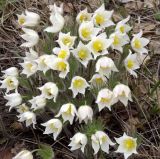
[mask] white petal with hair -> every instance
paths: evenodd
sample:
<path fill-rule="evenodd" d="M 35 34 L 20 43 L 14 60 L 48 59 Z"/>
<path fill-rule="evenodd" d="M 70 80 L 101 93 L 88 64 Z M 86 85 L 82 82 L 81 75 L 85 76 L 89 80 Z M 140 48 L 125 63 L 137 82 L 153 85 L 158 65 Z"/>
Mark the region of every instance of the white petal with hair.
<path fill-rule="evenodd" d="M 24 34 L 20 35 L 26 42 L 25 42 L 22 44 L 20 45 L 23 47 L 29 47 L 29 48 L 34 46 L 38 43 L 39 39 L 39 36 L 37 32 L 31 29 L 23 28 L 22 29 L 24 32 Z"/>
<path fill-rule="evenodd" d="M 53 118 L 55 119 L 50 119 L 50 120 L 42 124 L 41 125 L 45 127 L 46 127 L 44 133 L 42 134 L 52 134 L 53 133 L 54 140 L 56 140 L 58 136 L 62 130 L 62 126 L 63 126 L 61 121 L 59 119 Z"/>
<path fill-rule="evenodd" d="M 19 74 L 18 69 L 15 67 L 11 67 L 7 69 L 0 72 L 4 73 L 3 77 L 5 78 L 5 77 L 9 76 L 13 76 L 17 77 Z"/>
<path fill-rule="evenodd" d="M 21 151 L 14 157 L 11 159 L 33 159 L 33 157 L 32 152 L 31 152 L 27 150 L 23 150 Z"/>
<path fill-rule="evenodd" d="M 71 151 L 78 150 L 76 149 L 81 149 L 81 150 L 84 154 L 84 150 L 87 143 L 88 142 L 87 137 L 86 135 L 79 132 L 77 133 L 71 138 L 70 139 L 71 141 L 69 145 L 67 145 L 71 147 Z"/>

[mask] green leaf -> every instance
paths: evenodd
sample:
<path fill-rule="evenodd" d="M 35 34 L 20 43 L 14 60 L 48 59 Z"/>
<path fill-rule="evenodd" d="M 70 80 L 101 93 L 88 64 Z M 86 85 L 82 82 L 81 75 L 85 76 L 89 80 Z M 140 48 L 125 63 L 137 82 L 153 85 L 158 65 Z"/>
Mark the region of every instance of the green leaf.
<path fill-rule="evenodd" d="M 160 12 L 159 12 L 154 15 L 154 16 L 157 21 L 160 21 Z"/>
<path fill-rule="evenodd" d="M 54 157 L 54 153 L 51 146 L 43 144 L 40 144 L 40 148 L 37 152 L 37 156 L 38 155 L 43 159 L 53 159 Z"/>

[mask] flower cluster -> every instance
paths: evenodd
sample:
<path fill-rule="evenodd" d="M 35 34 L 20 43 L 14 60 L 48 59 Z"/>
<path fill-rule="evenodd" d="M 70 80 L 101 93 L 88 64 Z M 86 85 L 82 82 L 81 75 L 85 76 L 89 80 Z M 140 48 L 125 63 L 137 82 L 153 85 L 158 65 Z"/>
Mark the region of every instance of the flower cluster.
<path fill-rule="evenodd" d="M 26 122 L 26 126 L 33 125 L 34 129 L 37 123 L 36 118 L 36 110 L 43 109 L 47 106 L 47 102 L 52 100 L 53 104 L 57 102 L 58 94 L 66 94 L 68 102 L 62 104 L 55 116 L 55 117 L 46 122 L 41 124 L 45 129 L 44 134 L 53 134 L 54 139 L 55 141 L 62 130 L 64 122 L 68 121 L 71 125 L 79 119 L 79 123 L 87 124 L 90 123 L 91 125 L 94 118 L 94 110 L 92 105 L 97 105 L 100 112 L 106 107 L 111 111 L 113 105 L 120 101 L 125 106 L 127 106 L 129 101 L 132 101 L 131 92 L 130 87 L 117 80 L 115 85 L 110 86 L 109 83 L 117 77 L 113 76 L 122 73 L 120 72 L 126 71 L 135 77 L 138 77 L 136 70 L 139 69 L 149 51 L 144 47 L 149 43 L 148 39 L 142 37 L 143 32 L 141 31 L 137 34 L 130 35 L 132 28 L 128 23 L 130 16 L 115 24 L 112 19 L 113 11 L 106 11 L 103 3 L 94 13 L 89 13 L 86 8 L 77 15 L 76 20 L 79 26 L 77 31 L 78 35 L 74 36 L 70 33 L 61 32 L 65 23 L 63 15 L 63 4 L 58 8 L 55 4 L 49 6 L 50 12 L 50 21 L 52 25 L 44 29 L 45 32 L 54 33 L 59 32 L 56 42 L 56 47 L 54 47 L 51 54 L 40 54 L 36 48 L 38 47 L 39 37 L 38 33 L 32 29 L 40 23 L 40 16 L 36 13 L 26 11 L 20 15 L 18 15 L 18 23 L 21 27 L 24 33 L 20 36 L 26 41 L 20 46 L 28 48 L 22 63 L 20 63 L 22 70 L 20 76 L 17 68 L 13 67 L 3 71 L 4 75 L 3 77 L 1 88 L 6 89 L 6 93 L 4 97 L 8 102 L 7 102 L 6 106 L 10 106 L 10 109 L 15 108 L 19 114 L 18 117 L 20 122 Z M 78 132 L 70 139 L 71 141 L 69 145 L 73 151 L 80 148 L 84 153 L 86 144 L 90 141 L 95 154 L 97 154 L 100 148 L 104 152 L 109 153 L 109 146 L 114 146 L 115 144 L 104 131 L 95 129 L 94 133 L 89 136 L 84 133 Z M 37 87 L 36 94 L 28 100 L 24 99 L 22 95 L 18 91 L 19 82 L 18 78 L 22 75 L 28 79 L 37 74 L 41 77 L 46 75 L 50 70 L 51 72 L 50 76 L 54 76 L 65 85 L 65 89 L 60 89 L 56 81 L 50 80 L 44 83 L 45 80 L 41 82 L 41 86 Z M 119 146 L 116 152 L 123 153 L 126 159 L 133 153 L 137 153 L 136 149 L 137 145 L 136 139 L 125 134 L 121 137 L 114 140 L 119 144 Z M 94 98 L 92 102 L 88 104 L 76 105 L 72 99 L 77 99 L 78 101 L 80 96 L 85 103 L 87 94 L 93 94 Z M 71 63 L 74 59 L 79 68 L 89 72 L 87 76 L 79 75 L 78 72 L 70 74 L 76 65 L 71 67 Z M 115 53 L 120 57 L 120 62 L 118 65 L 110 56 L 111 52 Z M 123 49 L 128 46 L 127 54 Z M 69 86 L 64 82 L 69 79 Z M 16 156 L 24 155 L 25 151 Z M 94 89 L 98 90 L 97 93 L 93 93 Z M 72 92 L 72 96 L 70 96 L 70 92 Z M 62 124 L 61 118 L 64 120 Z"/>

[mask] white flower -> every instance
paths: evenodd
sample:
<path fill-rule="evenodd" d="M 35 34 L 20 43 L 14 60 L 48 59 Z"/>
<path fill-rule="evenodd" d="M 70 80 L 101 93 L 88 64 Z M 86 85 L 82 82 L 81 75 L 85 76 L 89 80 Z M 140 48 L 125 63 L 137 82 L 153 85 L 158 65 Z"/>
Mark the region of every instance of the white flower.
<path fill-rule="evenodd" d="M 22 102 L 22 98 L 20 94 L 16 92 L 16 93 L 7 94 L 3 97 L 7 100 L 9 101 L 6 103 L 6 106 L 10 106 L 9 112 L 13 107 L 15 107 L 21 104 Z"/>
<path fill-rule="evenodd" d="M 54 140 L 56 140 L 56 139 L 62 130 L 62 122 L 58 119 L 52 119 L 50 120 L 45 123 L 41 124 L 41 125 L 46 127 L 44 133 L 42 134 L 52 134 L 53 133 Z"/>
<path fill-rule="evenodd" d="M 65 22 L 64 18 L 57 9 L 56 7 L 54 10 L 54 12 L 53 10 L 50 14 L 50 20 L 52 24 L 53 25 L 48 27 L 43 31 L 51 32 L 52 33 L 56 33 L 62 30 L 63 27 Z M 63 13 L 63 8 L 62 11 Z"/>
<path fill-rule="evenodd" d="M 101 147 L 101 150 L 107 153 L 109 153 L 109 145 L 116 145 L 110 140 L 109 136 L 102 131 L 96 131 L 96 133 L 91 136 L 92 144 L 92 146 L 94 150 L 94 155 L 95 153 L 96 155 Z"/>
<path fill-rule="evenodd" d="M 89 42 L 88 47 L 93 54 L 93 55 L 95 59 L 99 56 L 101 55 L 105 55 L 108 54 L 107 47 L 108 49 L 111 45 L 113 41 L 114 40 L 108 39 L 107 38 L 107 37 L 105 33 L 103 33 L 99 35 L 92 38 L 93 39 Z"/>
<path fill-rule="evenodd" d="M 139 68 L 140 68 L 140 64 L 138 60 L 137 54 L 135 53 L 136 54 L 132 54 L 131 50 L 129 54 L 124 61 L 125 66 L 128 72 L 132 75 L 136 77 L 137 77 L 137 73 L 134 71 Z"/>
<path fill-rule="evenodd" d="M 31 48 L 29 48 L 29 52 L 27 52 L 25 53 L 25 57 L 23 58 L 25 62 L 26 61 L 32 61 L 37 59 L 38 57 L 38 53 Z"/>
<path fill-rule="evenodd" d="M 117 97 L 117 100 L 120 100 L 126 107 L 128 103 L 128 100 L 132 101 L 131 95 L 131 91 L 129 87 L 126 85 L 122 84 L 118 84 L 114 87 L 113 92 L 116 99 Z"/>
<path fill-rule="evenodd" d="M 55 60 L 51 63 L 50 64 L 50 68 L 59 72 L 59 77 L 61 78 L 65 78 L 68 73 L 70 69 L 69 64 L 66 60 L 59 58 L 55 58 Z"/>
<path fill-rule="evenodd" d="M 29 111 L 29 107 L 24 103 L 16 107 L 17 108 L 17 112 L 21 114 L 22 113 Z"/>
<path fill-rule="evenodd" d="M 136 51 L 136 52 L 141 54 L 146 53 L 148 53 L 148 51 L 145 47 L 149 42 L 150 41 L 146 38 L 143 38 L 142 35 L 143 34 L 142 29 L 138 34 L 134 34 L 133 38 L 131 42 L 131 45 L 134 51 Z"/>
<path fill-rule="evenodd" d="M 56 100 L 58 93 L 58 88 L 56 84 L 52 82 L 49 82 L 43 85 L 43 86 L 39 88 L 41 91 L 43 97 L 49 99 L 50 99 L 54 98 L 54 102 L 56 102 Z"/>
<path fill-rule="evenodd" d="M 18 121 L 23 122 L 25 121 L 26 125 L 26 127 L 31 126 L 29 125 L 33 124 L 33 128 L 35 128 L 36 120 L 36 115 L 32 112 L 28 111 L 26 112 L 25 112 L 17 116 L 19 119 Z"/>
<path fill-rule="evenodd" d="M 59 113 L 55 116 L 58 117 L 62 115 L 63 121 L 64 122 L 69 121 L 72 126 L 74 118 L 77 113 L 75 105 L 71 103 L 69 103 L 62 105 L 62 106 L 59 111 Z"/>
<path fill-rule="evenodd" d="M 4 80 L 0 81 L 0 83 L 2 83 L 2 85 L 0 87 L 0 88 L 4 88 L 8 90 L 6 90 L 7 94 L 10 90 L 14 90 L 17 89 L 19 83 L 18 79 L 14 76 L 7 76 Z"/>
<path fill-rule="evenodd" d="M 88 140 L 86 135 L 79 132 L 77 133 L 71 138 L 70 137 L 71 142 L 68 146 L 72 147 L 71 148 L 71 151 L 76 150 L 80 148 L 83 153 L 84 153 L 84 149 L 86 145 Z"/>
<path fill-rule="evenodd" d="M 100 112 L 103 108 L 107 107 L 111 112 L 111 106 L 118 101 L 114 98 L 114 96 L 113 92 L 106 88 L 105 88 L 101 90 L 100 90 L 97 97 L 96 103 L 98 104 L 99 110 Z"/>
<path fill-rule="evenodd" d="M 126 24 L 129 20 L 130 18 L 130 16 L 129 16 L 125 19 L 124 19 L 121 21 L 117 23 L 115 30 L 118 31 L 123 34 L 123 33 L 127 33 L 133 28 L 131 27 L 130 26 Z"/>
<path fill-rule="evenodd" d="M 114 32 L 116 33 L 112 33 L 109 38 L 113 40 L 112 47 L 112 48 L 121 52 L 123 52 L 123 46 L 129 43 L 130 40 L 127 34 L 123 34 L 119 32 Z"/>
<path fill-rule="evenodd" d="M 23 47 L 31 47 L 35 46 L 38 42 L 39 41 L 39 37 L 37 32 L 31 29 L 23 28 L 21 29 L 26 33 L 20 36 L 27 42 L 25 42 L 22 44 L 20 45 Z"/>
<path fill-rule="evenodd" d="M 63 47 L 63 45 L 67 46 L 68 48 L 72 48 L 74 44 L 76 37 L 75 36 L 71 36 L 70 33 L 71 32 L 65 33 L 60 32 L 59 35 L 59 37 L 57 41 L 60 46 Z"/>
<path fill-rule="evenodd" d="M 79 12 L 76 18 L 76 21 L 80 24 L 85 21 L 90 21 L 91 19 L 91 15 L 93 14 L 89 13 L 88 12 L 86 7 L 85 9 Z"/>
<path fill-rule="evenodd" d="M 45 107 L 46 103 L 46 99 L 42 96 L 41 95 L 39 96 L 34 97 L 30 100 L 28 101 L 32 104 L 31 109 L 34 109 L 34 111 L 38 109 L 41 109 Z"/>
<path fill-rule="evenodd" d="M 15 67 L 11 67 L 3 71 L 0 72 L 4 73 L 3 77 L 12 76 L 13 76 L 17 77 L 19 73 L 18 74 L 18 69 Z"/>
<path fill-rule="evenodd" d="M 134 153 L 135 154 L 137 154 L 137 149 L 136 151 L 137 145 L 137 139 L 126 135 L 126 133 L 124 133 L 122 137 L 118 138 L 115 138 L 116 142 L 120 145 L 119 146 L 116 152 L 120 153 L 124 153 L 124 158 L 126 159 Z"/>
<path fill-rule="evenodd" d="M 89 88 L 89 85 L 85 79 L 79 76 L 76 76 L 72 78 L 71 85 L 69 89 L 71 89 L 73 93 L 73 97 L 75 98 L 78 93 L 85 94 L 85 90 L 88 86 Z"/>
<path fill-rule="evenodd" d="M 56 47 L 54 48 L 53 51 L 54 54 L 58 56 L 56 57 L 66 60 L 69 58 L 70 54 L 70 52 L 67 46 L 63 45 L 65 46 L 60 47 L 62 48 Z"/>
<path fill-rule="evenodd" d="M 111 11 L 106 11 L 105 9 L 105 5 L 103 4 L 94 12 L 93 17 L 93 21 L 96 26 L 99 27 L 103 28 L 108 27 L 114 25 L 114 24 L 111 19 L 112 18 L 113 10 Z"/>
<path fill-rule="evenodd" d="M 101 75 L 97 73 L 98 74 L 94 74 L 89 82 L 94 86 L 96 87 L 103 86 L 106 82 L 107 84 L 107 78 L 103 75 Z"/>
<path fill-rule="evenodd" d="M 37 13 L 31 12 L 30 12 L 27 10 L 25 10 L 25 15 L 23 12 L 21 15 L 17 15 L 18 17 L 18 22 L 20 26 L 25 27 L 33 27 L 37 25 L 38 25 L 40 18 L 40 17 Z"/>
<path fill-rule="evenodd" d="M 88 41 L 92 39 L 92 37 L 96 36 L 101 29 L 99 28 L 95 28 L 93 22 L 91 21 L 87 22 L 83 22 L 80 26 L 78 32 L 79 30 L 79 35 L 82 40 L 84 41 Z"/>
<path fill-rule="evenodd" d="M 23 150 L 21 151 L 14 157 L 11 159 L 33 159 L 33 156 L 31 152 L 27 150 Z"/>
<path fill-rule="evenodd" d="M 91 52 L 90 51 L 86 45 L 85 45 L 80 41 L 76 49 L 72 50 L 73 54 L 79 62 L 81 62 L 86 68 L 88 64 L 88 63 L 92 58 Z"/>
<path fill-rule="evenodd" d="M 100 73 L 99 74 L 107 76 L 107 78 L 109 78 L 111 74 L 111 71 L 118 72 L 118 70 L 115 65 L 112 59 L 107 57 L 102 57 L 99 59 L 98 60 L 96 64 L 96 72 Z"/>
<path fill-rule="evenodd" d="M 54 2 L 54 5 L 49 5 L 49 10 L 52 12 L 57 12 L 62 15 L 63 13 L 63 2 L 60 6 L 59 8 Z"/>
<path fill-rule="evenodd" d="M 38 69 L 37 63 L 33 61 L 24 61 L 24 63 L 20 63 L 20 64 L 23 68 L 22 73 L 23 74 L 27 75 L 27 78 L 32 75 L 36 73 L 37 71 L 37 67 Z"/>
<path fill-rule="evenodd" d="M 40 56 L 36 61 L 38 65 L 37 71 L 38 70 L 43 71 L 44 74 L 50 69 L 49 64 L 50 59 L 50 55 L 43 54 L 45 55 Z M 52 60 L 52 62 L 53 62 L 53 61 Z"/>
<path fill-rule="evenodd" d="M 78 108 L 78 113 L 77 111 L 78 114 L 77 115 L 79 120 L 79 124 L 80 123 L 83 121 L 87 124 L 89 120 L 92 121 L 93 113 L 93 111 L 91 107 L 87 105 L 83 105 Z"/>

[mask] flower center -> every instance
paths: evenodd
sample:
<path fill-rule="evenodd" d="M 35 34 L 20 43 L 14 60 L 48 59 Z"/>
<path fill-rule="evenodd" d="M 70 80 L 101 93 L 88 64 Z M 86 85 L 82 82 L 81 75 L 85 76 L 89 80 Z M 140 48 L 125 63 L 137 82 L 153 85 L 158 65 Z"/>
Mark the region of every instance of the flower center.
<path fill-rule="evenodd" d="M 125 32 L 125 28 L 126 27 L 122 26 L 121 25 L 120 30 L 123 34 Z"/>
<path fill-rule="evenodd" d="M 69 106 L 66 112 L 65 112 L 67 115 L 71 115 L 72 111 L 71 105 L 69 105 Z"/>
<path fill-rule="evenodd" d="M 55 127 L 54 123 L 52 123 L 51 125 L 50 123 L 50 128 L 55 132 L 59 131 L 57 130 L 59 129 Z"/>
<path fill-rule="evenodd" d="M 25 18 L 24 17 L 20 17 L 19 20 L 19 24 L 22 25 L 25 23 Z"/>
<path fill-rule="evenodd" d="M 107 103 L 111 101 L 111 99 L 109 98 L 104 98 L 102 97 L 100 101 L 103 103 Z"/>
<path fill-rule="evenodd" d="M 58 53 L 58 57 L 64 59 L 65 59 L 67 55 L 67 51 L 63 50 L 62 50 Z"/>
<path fill-rule="evenodd" d="M 67 66 L 67 64 L 65 62 L 61 61 L 62 62 L 58 62 L 57 65 L 57 70 L 60 71 L 65 71 Z"/>
<path fill-rule="evenodd" d="M 81 14 L 80 16 L 80 20 L 81 22 L 89 20 L 88 19 L 88 18 L 86 14 Z"/>
<path fill-rule="evenodd" d="M 114 38 L 113 45 L 119 45 L 120 44 L 120 40 L 119 37 L 115 35 Z"/>
<path fill-rule="evenodd" d="M 79 88 L 83 87 L 84 83 L 84 81 L 80 79 L 76 79 L 73 84 L 73 85 L 75 88 Z"/>
<path fill-rule="evenodd" d="M 102 143 L 105 143 L 107 141 L 107 137 L 106 136 L 102 136 L 101 139 Z"/>
<path fill-rule="evenodd" d="M 7 80 L 7 85 L 10 87 L 14 87 L 14 82 L 10 79 Z"/>
<path fill-rule="evenodd" d="M 82 49 L 78 52 L 78 56 L 81 60 L 85 60 L 87 57 L 87 51 L 83 49 Z"/>
<path fill-rule="evenodd" d="M 97 40 L 93 42 L 93 48 L 95 51 L 100 53 L 100 51 L 101 53 L 104 47 L 102 41 L 98 40 Z"/>
<path fill-rule="evenodd" d="M 90 29 L 88 28 L 83 28 L 81 31 L 82 36 L 85 38 L 89 38 L 91 33 Z"/>
<path fill-rule="evenodd" d="M 142 47 L 141 43 L 139 39 L 135 39 L 134 41 L 134 45 L 136 49 L 140 49 Z"/>
<path fill-rule="evenodd" d="M 128 60 L 127 63 L 127 67 L 130 69 L 132 69 L 134 65 L 134 62 L 132 60 Z"/>
<path fill-rule="evenodd" d="M 121 97 L 125 97 L 126 96 L 125 91 L 122 91 L 120 94 Z"/>
<path fill-rule="evenodd" d="M 64 37 L 62 40 L 63 44 L 67 46 L 71 46 L 72 42 L 71 38 L 69 37 Z"/>
<path fill-rule="evenodd" d="M 102 77 L 101 79 L 100 77 L 95 79 L 96 83 L 101 84 L 99 83 L 103 83 Z"/>
<path fill-rule="evenodd" d="M 27 63 L 29 64 L 26 64 L 26 68 L 30 71 L 32 70 L 33 65 L 31 63 Z"/>
<path fill-rule="evenodd" d="M 129 151 L 133 150 L 136 146 L 136 144 L 134 140 L 132 139 L 125 139 L 123 142 L 123 144 L 126 150 L 127 149 Z"/>
<path fill-rule="evenodd" d="M 98 25 L 102 25 L 105 21 L 105 19 L 103 15 L 98 14 L 95 16 L 95 20 Z"/>

